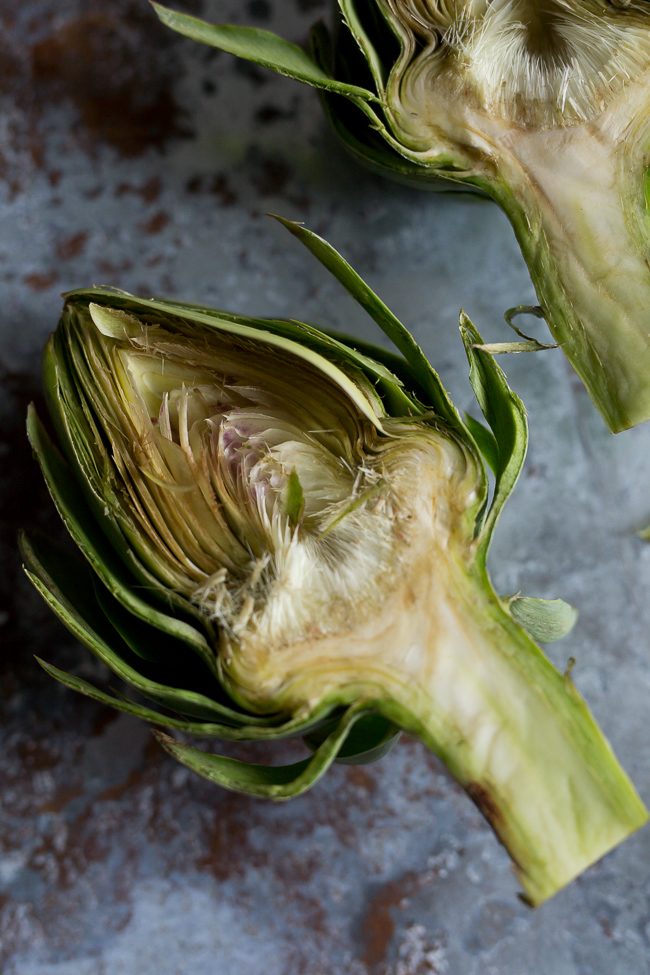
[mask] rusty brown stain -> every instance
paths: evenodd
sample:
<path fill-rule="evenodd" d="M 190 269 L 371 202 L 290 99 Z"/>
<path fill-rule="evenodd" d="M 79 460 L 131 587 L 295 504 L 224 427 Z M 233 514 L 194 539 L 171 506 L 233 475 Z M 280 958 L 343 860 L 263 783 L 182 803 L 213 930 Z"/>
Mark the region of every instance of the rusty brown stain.
<path fill-rule="evenodd" d="M 59 792 L 51 799 L 36 808 L 35 813 L 61 813 L 68 805 L 71 801 L 83 794 L 82 788 L 70 788 Z"/>
<path fill-rule="evenodd" d="M 470 782 L 465 788 L 467 793 L 484 817 L 497 832 L 504 823 L 503 816 L 500 809 L 486 788 L 486 787 L 477 782 Z"/>
<path fill-rule="evenodd" d="M 164 211 L 160 211 L 148 220 L 139 225 L 141 230 L 145 233 L 150 235 L 154 235 L 161 232 L 167 225 L 170 221 L 170 217 Z"/>
<path fill-rule="evenodd" d="M 47 85 L 50 99 L 54 96 L 68 98 L 78 107 L 88 135 L 112 144 L 124 157 L 136 156 L 151 147 L 161 148 L 170 137 L 188 135 L 181 122 L 184 113 L 173 98 L 172 87 L 175 72 L 169 48 L 172 42 L 146 5 L 140 6 L 130 3 L 119 3 L 93 10 L 58 27 L 33 46 L 31 61 L 32 76 L 36 85 Z"/>
<path fill-rule="evenodd" d="M 218 880 L 222 881 L 242 872 L 248 867 L 259 868 L 266 866 L 269 860 L 269 854 L 252 848 L 249 841 L 249 827 L 252 823 L 249 814 L 250 799 L 234 793 L 222 797 L 212 823 L 206 830 L 206 852 L 196 860 L 196 868 L 207 870 Z"/>
<path fill-rule="evenodd" d="M 45 836 L 41 835 L 38 843 L 31 852 L 28 862 L 30 868 L 43 873 L 50 884 L 54 881 L 59 891 L 71 888 L 85 870 L 89 861 L 102 862 L 107 859 L 110 851 L 109 839 L 105 836 L 99 836 L 93 831 L 86 835 L 85 828 L 91 819 L 91 810 L 87 809 L 74 823 L 73 828 L 68 831 L 63 845 L 58 841 L 56 831 Z"/>
<path fill-rule="evenodd" d="M 103 260 L 98 262 L 99 273 L 111 277 L 113 281 L 103 283 L 112 283 L 120 278 L 121 275 L 131 270 L 133 266 L 132 262 L 125 257 L 119 264 L 111 261 Z"/>
<path fill-rule="evenodd" d="M 229 187 L 227 179 L 224 174 L 220 173 L 214 176 L 210 182 L 208 189 L 210 193 L 219 197 L 223 206 L 230 206 L 237 202 L 238 198 L 237 194 Z"/>
<path fill-rule="evenodd" d="M 360 766 L 346 766 L 346 777 L 349 784 L 368 793 L 374 792 L 377 787 L 376 782 L 372 774 L 364 768 Z"/>
<path fill-rule="evenodd" d="M 186 189 L 188 193 L 195 194 L 205 191 L 219 198 L 222 206 L 227 207 L 236 203 L 238 199 L 237 193 L 232 190 L 224 173 L 217 173 L 210 177 L 198 175 L 193 176 L 186 184 Z"/>
<path fill-rule="evenodd" d="M 145 181 L 140 186 L 136 186 L 128 182 L 122 182 L 118 186 L 114 194 L 119 198 L 128 195 L 134 195 L 138 196 L 146 203 L 151 203 L 158 199 L 162 190 L 162 185 L 160 177 L 154 176 Z"/>
<path fill-rule="evenodd" d="M 296 916 L 300 918 L 301 926 L 313 938 L 314 934 L 329 935 L 327 911 L 317 898 L 305 896 L 300 890 L 290 886 L 285 896 L 296 904 Z"/>
<path fill-rule="evenodd" d="M 88 237 L 88 232 L 80 232 L 59 242 L 56 246 L 56 252 L 58 257 L 63 260 L 68 260 L 78 256 L 84 251 Z"/>
<path fill-rule="evenodd" d="M 257 188 L 261 196 L 278 195 L 284 190 L 291 174 L 291 170 L 287 164 L 281 160 L 267 158 L 262 161 L 261 170 L 257 175 L 253 176 L 252 181 Z"/>
<path fill-rule="evenodd" d="M 57 280 L 57 273 L 54 271 L 39 273 L 31 273 L 24 276 L 23 280 L 25 284 L 33 290 L 38 292 L 46 290 L 54 284 Z"/>
<path fill-rule="evenodd" d="M 408 873 L 398 880 L 390 882 L 381 887 L 369 903 L 361 927 L 361 934 L 365 947 L 361 959 L 368 967 L 371 973 L 384 959 L 395 931 L 395 924 L 392 917 L 392 911 L 407 897 L 415 892 L 419 888 L 418 878 L 415 873 Z"/>
<path fill-rule="evenodd" d="M 105 705 L 98 713 L 93 723 L 92 730 L 92 736 L 100 736 L 108 726 L 114 722 L 119 717 L 119 712 Z"/>
<path fill-rule="evenodd" d="M 19 76 L 20 72 L 20 67 L 17 59 L 6 49 L 6 42 L 0 41 L 0 94 L 10 92 L 13 86 L 15 78 Z"/>
<path fill-rule="evenodd" d="M 60 757 L 54 754 L 38 740 L 29 740 L 19 743 L 16 750 L 18 755 L 22 762 L 24 769 L 31 771 L 41 771 L 55 767 L 60 761 Z"/>
<path fill-rule="evenodd" d="M 278 860 L 275 870 L 276 876 L 292 890 L 302 890 L 312 879 L 322 865 L 324 858 L 320 851 L 313 851 L 309 855 L 289 853 Z"/>
<path fill-rule="evenodd" d="M 144 773 L 142 769 L 132 769 L 129 773 L 125 781 L 104 790 L 95 797 L 95 801 L 99 802 L 115 800 L 120 798 L 128 791 L 139 784 L 143 780 Z"/>
<path fill-rule="evenodd" d="M 601 917 L 596 919 L 603 933 L 608 939 L 612 939 L 614 934 L 611 923 L 608 919 Z"/>

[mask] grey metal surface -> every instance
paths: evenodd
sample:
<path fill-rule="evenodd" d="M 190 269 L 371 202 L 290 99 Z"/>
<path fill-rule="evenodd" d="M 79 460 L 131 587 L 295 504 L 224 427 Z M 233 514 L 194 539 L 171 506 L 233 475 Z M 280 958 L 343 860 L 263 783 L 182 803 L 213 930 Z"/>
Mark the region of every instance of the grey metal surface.
<path fill-rule="evenodd" d="M 245 312 L 308 319 L 382 341 L 371 324 L 266 210 L 304 221 L 338 247 L 414 331 L 462 408 L 472 403 L 456 322 L 461 304 L 491 341 L 507 339 L 503 310 L 535 298 L 507 222 L 493 205 L 410 191 L 365 173 L 343 154 L 326 128 L 313 92 L 172 36 L 157 24 L 144 1 L 2 0 L 0 7 L 0 422 L 0 642 L 0 968 L 9 975 L 422 975 L 642 975 L 650 971 L 650 830 L 644 829 L 535 913 L 518 902 L 507 858 L 467 798 L 419 743 L 406 739 L 378 765 L 359 769 L 336 766 L 308 795 L 279 806 L 227 794 L 194 777 L 162 754 L 145 726 L 55 686 L 32 661 L 34 653 L 83 677 L 104 680 L 107 674 L 59 626 L 22 578 L 14 539 L 19 526 L 60 532 L 23 435 L 25 403 L 39 396 L 38 366 L 41 347 L 57 320 L 61 290 L 105 283 L 146 294 L 168 294 Z M 530 409 L 531 447 L 524 474 L 497 532 L 490 565 L 498 590 L 569 599 L 582 611 L 575 633 L 549 651 L 559 665 L 576 656 L 575 678 L 647 803 L 650 799 L 650 551 L 633 534 L 650 516 L 650 427 L 610 437 L 559 351 L 508 358 L 507 375 Z M 176 6 L 210 17 L 271 28 L 299 42 L 326 5 L 318 0 L 187 2 Z M 242 746 L 229 752 L 275 761 L 303 753 L 295 742 L 276 749 Z"/>

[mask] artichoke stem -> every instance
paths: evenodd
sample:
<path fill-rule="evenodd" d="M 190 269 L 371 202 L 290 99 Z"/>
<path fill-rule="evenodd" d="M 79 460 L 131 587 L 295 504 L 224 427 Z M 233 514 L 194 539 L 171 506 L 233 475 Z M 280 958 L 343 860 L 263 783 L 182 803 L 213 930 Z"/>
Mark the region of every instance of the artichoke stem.
<path fill-rule="evenodd" d="M 648 814 L 568 675 L 560 673 L 506 612 L 481 571 L 471 578 L 460 570 L 449 574 L 445 597 L 422 603 L 410 618 L 414 625 L 404 659 L 409 681 L 397 679 L 390 688 L 393 701 L 384 711 L 438 754 L 483 814 L 512 858 L 527 901 L 536 907 L 645 822 Z"/>
<path fill-rule="evenodd" d="M 635 143 L 650 138 L 650 132 L 626 133 L 617 140 L 607 129 L 607 116 L 598 123 L 545 131 L 508 130 L 502 133 L 498 153 L 498 175 L 491 184 L 491 192 L 510 217 L 552 333 L 587 388 L 588 393 L 612 432 L 618 432 L 650 419 L 650 261 L 650 243 L 644 172 L 638 160 L 634 165 Z"/>
<path fill-rule="evenodd" d="M 323 700 L 346 706 L 362 698 L 401 728 L 419 737 L 443 762 L 481 810 L 513 860 L 528 903 L 540 904 L 644 823 L 648 813 L 569 677 L 557 670 L 497 598 L 472 545 L 466 546 L 452 535 L 445 546 L 439 546 L 423 531 L 409 568 L 382 594 L 379 611 L 367 612 L 358 606 L 357 619 L 349 628 L 287 644 L 270 646 L 263 633 L 238 648 L 226 670 L 230 684 L 260 711 L 275 705 L 292 714 Z"/>

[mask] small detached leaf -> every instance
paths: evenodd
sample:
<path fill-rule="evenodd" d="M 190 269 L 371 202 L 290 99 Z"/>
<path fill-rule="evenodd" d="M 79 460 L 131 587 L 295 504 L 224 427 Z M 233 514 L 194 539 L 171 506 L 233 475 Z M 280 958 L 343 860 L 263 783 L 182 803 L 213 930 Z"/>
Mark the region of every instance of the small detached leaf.
<path fill-rule="evenodd" d="M 512 616 L 529 634 L 536 641 L 542 643 L 550 643 L 561 639 L 568 635 L 574 627 L 578 618 L 578 612 L 576 608 L 561 599 L 548 600 L 531 597 L 523 597 L 518 594 L 513 596 L 503 598 Z"/>

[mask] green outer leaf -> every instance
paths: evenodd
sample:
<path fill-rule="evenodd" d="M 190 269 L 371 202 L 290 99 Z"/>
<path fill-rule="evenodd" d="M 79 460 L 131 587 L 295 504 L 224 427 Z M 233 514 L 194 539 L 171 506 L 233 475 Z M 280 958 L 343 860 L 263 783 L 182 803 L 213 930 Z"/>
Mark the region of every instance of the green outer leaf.
<path fill-rule="evenodd" d="M 485 199 L 485 194 L 475 187 L 440 176 L 438 168 L 415 162 L 397 152 L 386 140 L 382 131 L 377 139 L 377 130 L 367 118 L 355 113 L 359 125 L 353 126 L 352 109 L 340 103 L 340 99 L 322 90 L 319 94 L 326 115 L 338 137 L 347 151 L 362 165 L 377 174 L 412 188 L 435 192 L 470 193 Z"/>
<path fill-rule="evenodd" d="M 102 533 L 72 472 L 50 439 L 34 409 L 30 406 L 27 425 L 29 439 L 52 497 L 62 519 L 75 542 L 103 583 L 128 611 L 151 626 L 181 641 L 199 656 L 212 672 L 216 674 L 215 656 L 204 635 L 189 623 L 172 615 L 163 613 L 133 591 L 134 582 L 128 578 L 123 565 Z"/>
<path fill-rule="evenodd" d="M 189 672 L 188 662 L 187 655 L 184 647 L 178 640 L 159 630 L 153 629 L 151 624 L 135 616 L 123 607 L 109 591 L 102 585 L 97 577 L 93 576 L 92 581 L 95 599 L 99 607 L 123 640 L 136 656 L 154 665 L 174 668 L 182 671 L 184 664 Z"/>
<path fill-rule="evenodd" d="M 256 319 L 198 306 L 173 301 L 168 303 L 171 309 L 186 312 L 198 311 L 213 317 L 217 323 L 224 321 L 246 325 L 259 331 L 272 333 L 302 344 L 324 356 L 347 365 L 352 365 L 363 370 L 375 383 L 379 380 L 402 387 L 404 382 L 390 369 L 385 367 L 379 359 L 375 357 L 375 352 L 382 352 L 380 348 L 367 343 L 367 351 L 364 355 L 360 353 L 337 333 L 329 333 L 320 328 L 292 319 Z"/>
<path fill-rule="evenodd" d="M 157 712 L 122 696 L 116 697 L 100 690 L 81 678 L 71 675 L 36 657 L 37 662 L 51 677 L 70 689 L 103 704 L 152 724 L 186 733 L 201 738 L 219 738 L 232 741 L 277 740 L 302 734 L 300 726 L 305 723 L 303 718 L 293 719 L 280 726 L 260 726 L 237 728 L 206 722 L 188 721 Z M 373 712 L 367 712 L 362 715 L 334 759 L 337 764 L 367 764 L 377 761 L 389 752 L 399 740 L 402 731 L 381 715 Z M 304 743 L 313 750 L 318 749 L 339 724 L 340 716 L 333 722 L 327 715 L 324 719 L 325 732 L 310 730 L 302 735 Z M 309 717 L 310 722 L 318 719 L 315 713 Z M 358 735 L 356 730 L 360 723 L 363 727 Z"/>
<path fill-rule="evenodd" d="M 512 616 L 529 634 L 536 642 L 545 643 L 554 642 L 563 638 L 571 632 L 578 619 L 578 613 L 577 609 L 561 599 L 549 600 L 531 597 L 522 597 L 518 595 L 511 597 L 503 597 Z"/>
<path fill-rule="evenodd" d="M 175 712 L 201 720 L 189 720 L 170 717 L 126 699 L 112 697 L 81 680 L 39 660 L 44 669 L 63 684 L 96 700 L 155 724 L 183 731 L 198 737 L 243 741 L 303 736 L 329 720 L 331 713 L 345 703 L 336 695 L 322 700 L 311 710 L 305 709 L 288 718 L 282 715 L 264 716 L 236 710 L 195 691 L 164 684 L 143 674 L 143 661 L 136 658 L 137 670 L 128 663 L 129 649 L 104 615 L 96 600 L 90 571 L 83 561 L 71 557 L 46 539 L 35 540 L 22 536 L 21 547 L 28 577 L 65 626 L 119 677 L 140 694 Z M 113 598 L 107 593 L 103 593 L 103 601 Z"/>
<path fill-rule="evenodd" d="M 230 758 L 203 752 L 160 733 L 155 733 L 159 742 L 176 760 L 205 778 L 230 790 L 253 796 L 269 798 L 277 800 L 290 798 L 302 794 L 317 782 L 331 765 L 354 723 L 359 719 L 368 705 L 362 701 L 351 706 L 345 713 L 336 727 L 310 758 L 288 766 L 266 766 L 246 763 Z"/>
<path fill-rule="evenodd" d="M 166 685 L 147 677 L 141 672 L 145 668 L 139 659 L 137 670 L 126 661 L 130 654 L 118 633 L 103 614 L 96 600 L 90 571 L 85 563 L 72 560 L 56 546 L 41 538 L 38 543 L 23 537 L 21 541 L 22 552 L 29 578 L 67 628 L 118 676 L 144 696 L 178 713 L 217 720 L 232 725 L 254 723 L 262 725 L 279 722 L 277 718 L 260 718 L 224 705 L 200 693 Z M 219 730 L 227 734 L 226 724 L 219 724 Z M 215 688 L 220 687 L 213 678 Z"/>
<path fill-rule="evenodd" d="M 173 30 L 191 39 L 269 68 L 281 74 L 322 89 L 333 91 L 355 98 L 377 101 L 377 96 L 367 89 L 339 81 L 330 77 L 299 47 L 270 32 L 260 29 L 230 25 L 213 25 L 197 18 L 167 8 L 152 1 L 152 5 L 161 22 Z"/>
<path fill-rule="evenodd" d="M 339 6 L 343 17 L 351 34 L 358 44 L 371 72 L 378 92 L 383 92 L 387 77 L 387 72 L 376 50 L 364 28 L 358 15 L 354 2 L 350 0 L 339 0 Z"/>
<path fill-rule="evenodd" d="M 210 648 L 214 641 L 213 626 L 187 598 L 165 586 L 136 551 L 128 535 L 128 528 L 115 513 L 122 507 L 112 491 L 110 467 L 112 462 L 107 452 L 100 468 L 93 445 L 101 443 L 103 436 L 95 422 L 93 409 L 83 382 L 93 383 L 93 376 L 83 364 L 83 354 L 72 363 L 70 337 L 67 333 L 67 319 L 75 317 L 77 310 L 68 302 L 64 308 L 61 324 L 46 346 L 43 361 L 43 380 L 48 409 L 64 453 L 76 476 L 79 499 L 84 498 L 87 505 L 76 505 L 74 497 L 68 512 L 73 521 L 79 516 L 88 544 L 97 548 L 99 562 L 93 562 L 90 552 L 77 542 L 110 589 L 115 592 L 114 584 L 122 587 L 124 598 L 146 592 L 146 604 L 156 606 L 161 613 L 162 628 L 166 629 L 168 618 L 175 618 L 174 634 L 191 644 L 215 673 L 214 656 Z M 76 372 L 80 365 L 85 372 L 80 387 Z M 101 571 L 105 568 L 112 573 L 113 582 L 105 579 Z M 59 500 L 65 504 L 65 491 Z M 184 632 L 178 632 L 178 626 L 187 628 Z M 72 525 L 64 518 L 70 531 Z"/>
<path fill-rule="evenodd" d="M 294 320 L 258 319 L 214 309 L 205 306 L 172 300 L 156 301 L 141 299 L 117 289 L 91 288 L 69 292 L 64 296 L 72 303 L 93 301 L 131 310 L 145 317 L 153 310 L 176 315 L 188 321 L 198 314 L 202 323 L 218 329 L 236 326 L 235 334 L 256 335 L 257 340 L 264 341 L 259 332 L 269 333 L 292 343 L 292 350 L 299 344 L 323 357 L 344 371 L 352 368 L 357 376 L 359 369 L 372 384 L 392 416 L 408 416 L 428 411 L 404 386 L 406 380 L 418 387 L 417 379 L 409 370 L 403 379 L 405 362 L 401 357 L 391 356 L 378 346 L 333 332 L 327 332 L 311 325 Z M 397 376 L 396 369 L 403 375 Z"/>
<path fill-rule="evenodd" d="M 493 498 L 480 531 L 479 557 L 485 560 L 491 536 L 499 516 L 517 481 L 526 455 L 528 439 L 528 430 L 525 409 L 520 399 L 510 388 L 503 372 L 490 354 L 478 348 L 482 342 L 480 335 L 465 313 L 461 312 L 460 329 L 470 367 L 469 378 L 480 407 L 494 435 L 499 456 L 493 458 L 496 481 Z"/>
<path fill-rule="evenodd" d="M 44 669 L 63 684 L 98 701 L 152 723 L 186 732 L 199 737 L 246 741 L 264 739 L 272 740 L 305 735 L 328 719 L 332 711 L 341 706 L 341 701 L 335 698 L 321 701 L 315 709 L 287 718 L 283 716 L 262 716 L 229 708 L 201 693 L 167 685 L 146 677 L 127 662 L 128 647 L 119 653 L 116 647 L 122 642 L 93 600 L 94 593 L 88 570 L 84 563 L 70 557 L 44 538 L 37 544 L 23 536 L 21 543 L 26 572 L 31 581 L 67 628 L 119 677 L 140 694 L 173 711 L 202 720 L 180 719 L 163 714 L 129 700 L 110 696 L 82 680 L 39 660 Z M 77 572 L 79 564 L 85 571 Z"/>
<path fill-rule="evenodd" d="M 439 165 L 414 159 L 400 151 L 385 124 L 376 113 L 371 114 L 367 104 L 360 104 L 353 98 L 342 99 L 321 88 L 319 95 L 324 111 L 334 130 L 348 152 L 365 167 L 382 176 L 409 186 L 429 191 L 456 193 L 470 193 L 483 199 L 488 196 L 481 188 L 458 178 L 450 171 L 441 171 Z M 310 48 L 313 58 L 326 73 L 333 73 L 331 41 L 327 29 L 318 21 L 310 31 Z"/>
<path fill-rule="evenodd" d="M 390 752 L 401 736 L 401 729 L 379 712 L 367 712 L 360 719 L 351 731 L 335 760 L 337 764 L 362 765 L 374 763 Z M 310 749 L 316 750 L 334 729 L 336 721 L 328 721 L 302 738 Z"/>
<path fill-rule="evenodd" d="M 431 413 L 431 407 L 426 405 L 426 392 L 410 365 L 400 354 L 353 335 L 324 329 L 324 334 L 334 337 L 352 353 L 366 357 L 372 357 L 371 361 L 385 366 L 394 383 L 398 384 L 409 404 L 408 415 Z M 395 396 L 389 384 L 382 379 L 378 379 L 375 384 L 383 400 Z M 390 416 L 402 415 L 391 411 Z"/>
<path fill-rule="evenodd" d="M 402 354 L 415 374 L 422 389 L 426 392 L 427 400 L 438 415 L 457 431 L 465 431 L 460 418 L 437 374 L 410 333 L 337 251 L 322 238 L 297 223 L 272 215 L 308 248 L 314 255 L 337 279 L 359 304 L 363 307 Z"/>
<path fill-rule="evenodd" d="M 153 310 L 174 314 L 189 320 L 198 312 L 201 321 L 217 328 L 227 325 L 245 326 L 248 334 L 261 331 L 298 343 L 335 362 L 342 368 L 351 367 L 362 371 L 373 384 L 393 417 L 410 416 L 429 412 L 431 389 L 406 359 L 370 342 L 338 332 L 326 330 L 292 319 L 256 319 L 197 304 L 173 300 L 155 301 L 138 298 L 118 289 L 90 288 L 68 292 L 64 297 L 73 303 L 95 301 L 130 310 L 145 317 Z M 458 424 L 458 416 L 435 372 L 422 354 L 422 358 L 427 366 L 426 375 L 433 374 Z M 395 319 L 399 328 L 407 334 L 406 329 Z M 421 367 L 422 361 L 418 358 L 416 364 Z M 386 329 L 381 329 L 390 337 Z"/>
<path fill-rule="evenodd" d="M 269 333 L 301 344 L 327 358 L 362 369 L 373 381 L 382 380 L 400 387 L 404 384 L 390 368 L 386 368 L 374 354 L 382 349 L 367 342 L 364 347 L 368 350 L 363 355 L 338 333 L 328 332 L 318 327 L 292 319 L 257 319 L 195 304 L 166 299 L 164 303 L 168 311 L 188 319 L 195 312 L 212 319 L 217 328 L 223 323 L 247 326 L 254 330 Z M 151 308 L 151 302 L 140 299 L 121 291 L 98 288 L 69 292 L 68 297 L 84 296 L 89 299 L 99 297 L 129 299 L 138 306 L 140 314 Z"/>
<path fill-rule="evenodd" d="M 470 415 L 466 413 L 465 420 L 466 426 L 472 435 L 482 455 L 485 459 L 492 472 L 496 474 L 499 464 L 499 448 L 496 439 L 491 431 L 481 423 Z"/>
<path fill-rule="evenodd" d="M 80 290 L 68 293 L 65 297 L 72 302 L 80 300 L 85 304 L 90 300 L 127 309 L 150 319 L 160 312 L 164 315 L 170 314 L 189 322 L 202 325 L 245 339 L 269 345 L 305 361 L 327 376 L 329 380 L 341 388 L 375 427 L 381 429 L 382 404 L 373 386 L 365 381 L 365 375 L 350 377 L 349 370 L 345 371 L 317 348 L 317 341 L 304 341 L 304 330 L 315 340 L 317 330 L 298 322 L 271 321 L 269 328 L 264 320 L 247 319 L 242 316 L 227 315 L 221 317 L 198 306 L 157 299 L 143 299 L 121 292 L 101 288 Z M 339 353 L 345 355 L 350 365 L 354 357 L 340 344 Z M 320 346 L 332 347 L 334 341 L 327 336 Z"/>
<path fill-rule="evenodd" d="M 198 737 L 215 737 L 227 740 L 251 740 L 247 727 L 240 728 L 201 721 L 190 721 L 169 716 L 161 713 L 123 697 L 115 697 L 100 690 L 84 680 L 60 670 L 40 658 L 36 657 L 37 662 L 51 677 L 72 690 L 101 703 L 150 723 L 192 734 Z M 73 633 L 95 652 L 87 637 L 80 635 L 80 631 L 74 630 L 63 617 L 63 611 L 55 610 L 59 617 Z M 28 571 L 30 577 L 39 590 L 43 591 Z M 123 672 L 120 677 L 126 680 Z M 53 606 L 52 600 L 47 601 Z"/>
<path fill-rule="evenodd" d="M 225 51 L 273 70 L 280 74 L 311 85 L 323 91 L 341 94 L 350 100 L 366 115 L 368 124 L 379 132 L 390 146 L 399 153 L 414 156 L 394 136 L 381 117 L 371 108 L 370 101 L 383 106 L 383 99 L 366 88 L 332 78 L 321 64 L 311 59 L 302 49 L 272 33 L 260 29 L 230 25 L 212 25 L 199 19 L 169 9 L 151 1 L 157 16 L 166 26 L 196 41 Z M 455 157 L 446 152 L 440 158 L 438 165 L 443 167 L 447 164 L 455 161 Z M 373 68 L 379 70 L 380 64 L 378 57 Z M 376 82 L 380 76 L 375 75 Z"/>
<path fill-rule="evenodd" d="M 76 478 L 79 503 L 75 503 L 74 492 L 69 499 L 67 526 L 76 539 L 71 523 L 79 520 L 89 548 L 78 542 L 82 550 L 106 585 L 129 607 L 135 597 L 146 606 L 145 613 L 159 611 L 158 626 L 166 631 L 171 617 L 173 635 L 187 640 L 216 674 L 215 658 L 211 648 L 215 642 L 213 626 L 188 599 L 166 586 L 154 572 L 144 553 L 137 552 L 129 532 L 132 527 L 124 517 L 112 475 L 110 454 L 96 449 L 105 439 L 95 420 L 92 391 L 95 378 L 89 370 L 82 351 L 68 333 L 68 319 L 74 319 L 77 310 L 68 303 L 64 309 L 61 324 L 46 346 L 43 362 L 43 378 L 48 409 L 67 460 Z M 60 491 L 59 503 L 64 506 L 72 488 L 54 484 L 50 489 Z M 93 561 L 91 550 L 94 546 L 98 561 Z M 146 592 L 144 601 L 139 597 Z M 112 578 L 104 577 L 107 571 Z"/>
<path fill-rule="evenodd" d="M 259 740 L 275 740 L 300 736 L 308 730 L 306 726 L 318 718 L 317 712 L 309 716 L 309 722 L 303 717 L 291 719 L 280 725 L 257 725 L 237 727 L 206 721 L 191 721 L 160 713 L 120 695 L 116 697 L 100 690 L 84 680 L 61 670 L 37 657 L 37 662 L 51 677 L 70 689 L 96 701 L 155 725 L 183 732 L 201 738 L 213 738 L 231 741 L 245 742 Z"/>
<path fill-rule="evenodd" d="M 320 89 L 319 94 L 326 112 L 338 134 L 351 152 L 376 171 L 409 182 L 418 181 L 425 188 L 431 188 L 428 184 L 435 175 L 435 169 L 409 159 L 400 151 L 401 147 L 392 134 L 386 122 L 386 107 L 383 102 L 376 109 L 363 99 L 350 95 L 343 99 L 324 89 Z M 318 21 L 310 31 L 310 50 L 314 60 L 327 75 L 336 75 L 331 39 L 325 25 Z M 373 75 L 355 39 L 346 25 L 344 29 L 349 38 L 349 43 L 363 65 L 365 74 L 372 80 Z M 338 60 L 349 67 L 349 61 L 341 52 L 339 43 Z M 356 124 L 346 124 L 342 118 L 355 118 Z M 375 73 L 374 80 L 376 85 L 379 75 Z M 404 180 L 404 172 L 411 178 Z M 441 181 L 441 189 L 447 185 Z M 379 69 L 385 74 L 388 69 Z"/>

